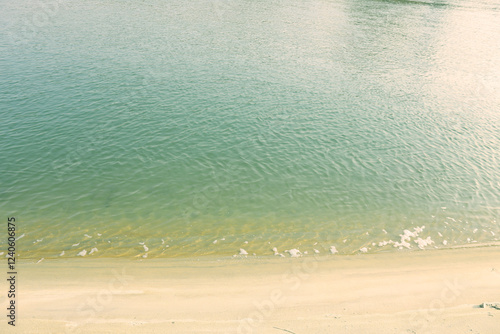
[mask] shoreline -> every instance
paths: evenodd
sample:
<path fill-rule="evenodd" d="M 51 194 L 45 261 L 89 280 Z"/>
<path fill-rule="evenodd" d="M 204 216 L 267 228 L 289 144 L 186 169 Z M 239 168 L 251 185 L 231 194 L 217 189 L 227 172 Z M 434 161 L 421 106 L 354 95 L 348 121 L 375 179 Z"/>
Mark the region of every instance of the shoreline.
<path fill-rule="evenodd" d="M 500 241 L 495 241 L 477 242 L 454 245 L 438 246 L 428 247 L 419 249 L 418 247 L 409 248 L 401 248 L 391 247 L 383 249 L 377 249 L 369 248 L 369 251 L 365 253 L 359 249 L 351 252 L 341 252 L 334 246 L 335 251 L 332 255 L 330 243 L 324 243 L 319 246 L 308 247 L 306 252 L 299 252 L 298 256 L 289 252 L 293 247 L 276 252 L 268 246 L 266 252 L 257 254 L 252 252 L 250 247 L 247 255 L 239 254 L 236 246 L 232 255 L 226 252 L 213 254 L 201 254 L 158 256 L 146 256 L 142 253 L 135 255 L 123 256 L 112 256 L 100 255 L 97 251 L 92 254 L 90 247 L 85 248 L 86 256 L 69 256 L 66 254 L 54 257 L 45 257 L 41 255 L 35 255 L 31 254 L 27 257 L 25 252 L 22 257 L 16 260 L 26 263 L 36 263 L 44 261 L 58 262 L 63 261 L 96 260 L 101 261 L 110 260 L 141 261 L 151 261 L 160 260 L 185 262 L 194 261 L 221 261 L 247 259 L 252 259 L 264 261 L 268 261 L 278 257 L 289 258 L 318 257 L 322 258 L 359 256 L 385 254 L 401 254 L 425 252 L 438 252 L 459 249 L 463 249 L 493 247 L 500 247 Z M 313 247 L 321 248 L 321 252 L 315 253 Z M 0 256 L 5 255 L 5 252 L 0 252 Z M 305 247 L 298 246 L 298 250 Z"/>
<path fill-rule="evenodd" d="M 482 303 L 500 302 L 500 247 L 496 246 L 479 247 L 398 253 L 394 252 L 345 256 L 334 256 L 290 258 L 262 258 L 185 260 L 164 258 L 140 260 L 98 258 L 45 260 L 37 264 L 20 261 L 17 333 L 151 333 L 283 333 L 287 330 L 294 333 L 436 333 L 449 332 L 496 333 L 500 325 L 500 310 L 477 307 Z M 3 333 L 8 324 L 3 320 L 0 328 Z M 7 327 L 7 332 L 15 331 Z"/>

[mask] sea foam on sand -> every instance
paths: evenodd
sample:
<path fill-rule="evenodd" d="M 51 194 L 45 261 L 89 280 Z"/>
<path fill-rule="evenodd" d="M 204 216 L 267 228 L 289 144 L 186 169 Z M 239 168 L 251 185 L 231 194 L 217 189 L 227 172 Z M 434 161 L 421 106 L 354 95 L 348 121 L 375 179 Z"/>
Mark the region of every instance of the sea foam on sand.
<path fill-rule="evenodd" d="M 300 250 L 296 249 L 290 249 L 292 250 L 288 250 L 284 251 L 289 253 L 291 257 L 298 257 L 302 256 L 302 252 L 301 254 Z"/>
<path fill-rule="evenodd" d="M 76 255 L 78 256 L 82 256 L 82 257 L 86 255 L 87 253 L 87 252 L 85 249 L 83 250 Z"/>

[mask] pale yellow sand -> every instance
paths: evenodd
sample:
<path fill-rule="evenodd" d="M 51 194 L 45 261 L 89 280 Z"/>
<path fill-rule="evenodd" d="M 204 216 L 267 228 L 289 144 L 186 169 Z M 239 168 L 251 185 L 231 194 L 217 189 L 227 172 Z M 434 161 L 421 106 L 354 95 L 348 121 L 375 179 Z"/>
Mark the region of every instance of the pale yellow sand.
<path fill-rule="evenodd" d="M 0 326 L 0 333 L 272 333 L 443 333 L 500 333 L 500 310 L 475 307 L 484 302 L 500 302 L 500 247 L 484 247 L 480 248 L 353 256 L 328 256 L 317 258 L 230 259 L 222 261 L 196 260 L 184 261 L 163 259 L 142 261 L 98 259 L 88 258 L 18 264 L 18 318 L 15 330 L 9 327 L 5 315 Z M 1 301 L 4 311 L 7 299 L 3 291 Z M 4 281 L 2 291 L 8 290 Z"/>

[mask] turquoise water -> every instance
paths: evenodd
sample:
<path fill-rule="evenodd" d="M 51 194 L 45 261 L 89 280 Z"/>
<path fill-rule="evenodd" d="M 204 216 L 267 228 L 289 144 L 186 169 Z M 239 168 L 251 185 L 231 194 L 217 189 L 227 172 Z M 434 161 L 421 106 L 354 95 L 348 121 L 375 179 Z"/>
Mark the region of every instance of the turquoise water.
<path fill-rule="evenodd" d="M 400 241 L 403 231 L 425 226 L 419 237 L 434 241 L 422 248 L 438 248 L 496 241 L 500 236 L 500 5 L 495 1 L 384 1 L 380 0 L 242 1 L 209 0 L 181 1 L 1 1 L 0 68 L 0 208 L 3 215 L 18 218 L 19 254 L 28 258 L 73 257 L 86 249 L 86 256 L 171 257 L 238 255 L 240 247 L 260 257 L 293 248 L 312 254 L 315 248 L 324 255 L 333 244 L 340 254 L 358 253 L 364 246 L 368 252 L 408 250 L 408 246 L 379 245 L 380 241 Z M 419 250 L 413 236 L 409 248 Z"/>

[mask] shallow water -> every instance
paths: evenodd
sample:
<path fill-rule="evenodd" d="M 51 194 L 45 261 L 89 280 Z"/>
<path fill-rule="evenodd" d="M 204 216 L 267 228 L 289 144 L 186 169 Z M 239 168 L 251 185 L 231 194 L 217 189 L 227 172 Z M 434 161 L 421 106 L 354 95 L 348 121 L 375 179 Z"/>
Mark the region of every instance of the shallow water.
<path fill-rule="evenodd" d="M 28 258 L 70 256 L 97 248 L 90 256 L 173 257 L 238 254 L 241 247 L 251 255 L 273 255 L 272 248 L 328 253 L 332 244 L 343 254 L 353 254 L 365 247 L 368 252 L 408 249 L 377 243 L 390 240 L 400 242 L 402 230 L 425 226 L 418 236 L 411 237 L 409 249 L 419 249 L 415 239 L 431 237 L 432 243 L 423 248 L 445 247 L 498 240 L 500 204 L 500 7 L 496 1 L 278 1 L 129 1 L 32 1 L 10 2 L 1 0 L 0 75 L 0 207 L 4 215 L 18 218 L 19 254 Z"/>

